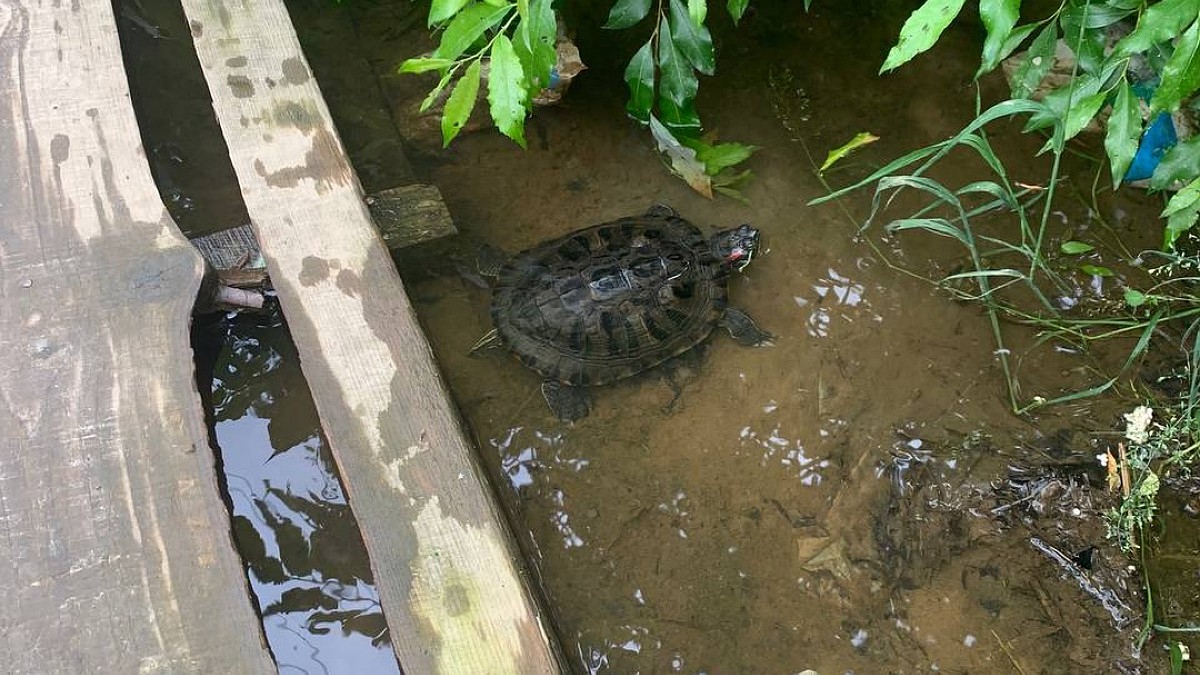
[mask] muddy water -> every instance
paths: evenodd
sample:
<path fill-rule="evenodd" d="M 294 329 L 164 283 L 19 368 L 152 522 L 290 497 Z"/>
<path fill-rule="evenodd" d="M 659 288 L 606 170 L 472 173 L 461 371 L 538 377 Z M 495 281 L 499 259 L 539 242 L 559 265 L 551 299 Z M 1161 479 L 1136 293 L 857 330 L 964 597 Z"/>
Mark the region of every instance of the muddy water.
<path fill-rule="evenodd" d="M 865 129 L 882 138 L 828 180 L 842 183 L 913 147 L 950 135 L 972 117 L 971 64 L 977 63 L 979 26 L 955 26 L 932 54 L 882 80 L 874 75 L 903 15 L 869 8 L 806 15 L 787 2 L 763 2 L 738 31 L 717 30 L 721 75 L 703 82 L 700 105 L 707 124 L 724 138 L 760 145 L 746 204 L 701 198 L 664 172 L 644 132 L 622 118 L 624 60 L 641 42 L 625 34 L 579 33 L 576 38 L 590 67 L 558 107 L 540 110 L 528 126 L 528 152 L 487 131 L 466 135 L 447 151 L 421 132 L 409 115 L 427 82 L 392 74 L 395 64 L 429 46 L 408 2 L 296 3 L 290 9 L 363 182 L 377 189 L 411 174 L 378 159 L 403 136 L 418 179 L 438 185 L 464 236 L 400 254 L 399 266 L 463 414 L 553 603 L 559 631 L 580 672 L 628 673 L 1054 672 L 1158 671 L 1160 642 L 1134 660 L 1133 639 L 1141 617 L 1140 578 L 1105 540 L 1096 513 L 1111 505 L 1093 455 L 1116 440 L 1123 400 L 1091 400 L 1022 419 L 1009 414 L 993 338 L 981 313 L 888 266 L 888 260 L 937 276 L 964 262 L 948 242 L 918 236 L 868 242 L 853 235 L 870 205 L 868 193 L 817 210 L 804 205 L 825 190 L 812 171 L 826 151 Z M 575 425 L 558 424 L 540 399 L 537 377 L 503 354 L 468 359 L 469 346 L 488 329 L 488 295 L 453 270 L 485 243 L 513 250 L 664 201 L 705 229 L 750 222 L 765 232 L 769 250 L 730 285 L 731 300 L 776 336 L 773 346 L 748 350 L 721 334 L 675 366 L 595 391 L 592 415 Z M 292 483 L 312 500 L 300 512 L 322 532 L 344 529 L 344 504 L 329 475 L 309 403 L 275 407 L 272 416 L 235 414 L 217 431 L 247 454 L 230 467 L 236 516 L 252 521 L 274 508 L 299 508 L 270 491 L 302 464 L 311 471 Z M 1026 397 L 1095 385 L 1094 367 L 1120 363 L 1120 350 L 1081 357 L 1036 342 L 1024 328 L 1004 327 Z M 171 107 L 198 101 L 179 95 L 141 100 L 161 121 L 145 130 L 148 138 L 172 139 L 176 182 L 182 195 L 228 190 L 201 134 L 173 132 Z M 1133 194 L 1091 213 L 1084 201 L 1065 197 L 1057 237 L 1086 238 L 1106 224 L 1125 237 L 1154 216 L 1155 204 Z M 1042 183 L 1049 165 L 1032 158 L 1041 141 L 1002 126 L 994 139 L 1018 181 Z M 237 223 L 238 206 L 206 199 L 204 219 L 193 209 L 175 214 L 195 231 Z M 244 396 L 291 402 L 295 384 L 256 379 L 237 386 Z M 968 157 L 951 157 L 934 175 L 957 185 L 986 176 Z M 318 639 L 299 602 L 290 606 L 297 649 Z M 600 25 L 606 6 L 569 8 L 573 25 Z M 395 669 L 372 647 L 354 657 L 356 670 Z M 1078 193 L 1088 194 L 1093 167 L 1068 157 Z M 353 574 L 331 575 L 344 591 L 363 594 L 361 557 Z M 146 34 L 142 53 L 174 48 L 169 41 Z M 265 343 L 278 344 L 279 326 L 253 328 Z M 138 72 L 167 70 L 166 60 L 139 60 Z M 332 673 L 350 668 L 337 657 L 321 661 Z M 983 97 L 995 101 L 1002 91 L 989 80 Z M 360 647 L 376 633 L 350 630 Z"/>
<path fill-rule="evenodd" d="M 1115 415 L 1106 402 L 1087 403 L 1035 420 L 1008 415 L 992 337 L 978 309 L 953 303 L 922 282 L 892 272 L 872 249 L 853 238 L 854 224 L 838 206 L 812 210 L 804 204 L 822 193 L 811 159 L 866 129 L 882 137 L 849 174 L 951 133 L 972 117 L 969 68 L 978 50 L 967 29 L 954 33 L 937 54 L 882 82 L 873 75 L 895 26 L 878 16 L 812 16 L 777 5 L 764 8 L 740 33 L 722 36 L 721 77 L 704 83 L 701 104 L 709 126 L 728 138 L 763 146 L 745 204 L 700 198 L 662 170 L 643 132 L 621 118 L 620 60 L 604 61 L 611 36 L 580 34 L 577 39 L 592 69 L 576 82 L 563 106 L 538 112 L 524 153 L 493 133 L 477 132 L 419 167 L 440 189 L 468 237 L 512 250 L 663 201 L 705 228 L 750 222 L 765 232 L 770 251 L 731 283 L 731 300 L 778 337 L 770 348 L 744 349 L 722 334 L 673 374 L 675 389 L 657 373 L 596 391 L 592 416 L 570 427 L 554 421 L 538 395 L 538 377 L 503 355 L 467 358 L 472 342 L 488 328 L 488 295 L 450 273 L 440 251 L 407 253 L 399 260 L 440 361 L 507 501 L 532 539 L 569 649 L 586 672 L 783 673 L 816 672 L 1059 672 L 1087 668 L 1108 672 L 1130 660 L 1138 582 L 1083 512 L 1108 497 L 1086 485 L 1093 433 L 1109 430 Z M 1049 350 L 1024 353 L 1029 336 L 1010 330 L 1027 393 L 1086 384 L 1091 376 L 1078 361 Z M 913 237 L 886 244 L 903 261 L 923 271 L 962 263 L 941 243 Z M 1015 174 L 1043 181 L 1047 165 L 1029 160 L 1037 142 L 1003 128 L 998 139 Z M 1093 544 L 1102 547 L 1092 593 L 1061 562 Z M 1008 474 L 1008 463 L 1034 463 L 1038 474 L 1069 458 L 1061 479 L 1031 486 Z M 960 184 L 982 174 L 967 158 L 954 158 L 938 174 Z M 867 194 L 845 204 L 855 221 L 865 215 Z M 1065 207 L 1066 219 L 1088 220 L 1077 203 Z M 821 38 L 854 34 L 852 43 Z M 1025 496 L 1013 509 L 991 510 Z"/>

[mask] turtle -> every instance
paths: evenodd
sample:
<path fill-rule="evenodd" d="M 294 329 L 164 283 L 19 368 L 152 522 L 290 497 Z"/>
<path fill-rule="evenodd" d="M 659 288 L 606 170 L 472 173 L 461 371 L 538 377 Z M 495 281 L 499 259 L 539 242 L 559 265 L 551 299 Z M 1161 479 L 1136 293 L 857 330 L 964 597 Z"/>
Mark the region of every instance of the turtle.
<path fill-rule="evenodd" d="M 760 240 L 760 231 L 746 224 L 707 237 L 670 207 L 658 204 L 641 214 L 594 225 L 539 244 L 514 255 L 501 264 L 480 265 L 480 273 L 493 278 L 490 312 L 494 327 L 470 351 L 504 347 L 543 378 L 541 391 L 552 412 L 562 421 L 575 422 L 589 413 L 588 387 L 606 385 L 648 370 L 703 343 L 717 325 L 726 329 L 743 346 L 767 345 L 771 338 L 746 313 L 727 304 L 727 281 L 733 272 L 743 270 L 755 256 Z"/>

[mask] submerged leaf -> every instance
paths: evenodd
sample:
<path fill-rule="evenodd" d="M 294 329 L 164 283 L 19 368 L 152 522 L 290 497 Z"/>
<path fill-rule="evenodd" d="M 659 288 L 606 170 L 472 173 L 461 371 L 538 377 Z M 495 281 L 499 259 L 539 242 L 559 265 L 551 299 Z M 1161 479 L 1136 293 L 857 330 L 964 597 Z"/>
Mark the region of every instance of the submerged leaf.
<path fill-rule="evenodd" d="M 818 170 L 819 174 L 823 173 L 826 169 L 861 147 L 875 142 L 880 138 L 868 132 L 858 132 L 851 140 L 839 147 L 829 151 L 825 160 Z"/>
<path fill-rule="evenodd" d="M 1136 308 L 1145 304 L 1147 300 L 1146 294 L 1131 288 L 1126 288 L 1124 292 L 1124 299 L 1127 305 L 1132 308 Z"/>
<path fill-rule="evenodd" d="M 879 72 L 883 73 L 896 68 L 933 46 L 941 34 L 962 9 L 966 0 L 928 0 L 910 15 L 903 26 L 896 45 L 892 48 Z"/>
<path fill-rule="evenodd" d="M 1113 271 L 1106 267 L 1087 264 L 1079 265 L 1080 270 L 1085 273 L 1093 276 L 1106 277 L 1113 276 Z"/>
<path fill-rule="evenodd" d="M 651 114 L 649 122 L 652 135 L 670 170 L 685 181 L 688 185 L 701 194 L 709 198 L 713 198 L 713 186 L 710 178 L 704 170 L 704 166 L 698 159 L 695 151 L 679 142 L 663 124 Z"/>
<path fill-rule="evenodd" d="M 653 40 L 648 40 L 635 54 L 625 70 L 624 77 L 630 92 L 630 96 L 626 106 L 627 112 L 635 119 L 644 124 L 650 121 L 650 113 L 654 99 L 655 66 L 652 54 Z"/>
<path fill-rule="evenodd" d="M 446 102 L 441 122 L 444 147 L 448 145 L 459 133 L 469 118 L 476 104 L 481 76 L 479 60 L 474 60 L 467 68 L 463 76 L 459 79 Z"/>
<path fill-rule="evenodd" d="M 499 35 L 494 42 L 488 81 L 488 96 L 491 114 L 499 130 L 523 148 L 526 144 L 524 137 L 524 120 L 528 110 L 528 92 L 524 84 L 524 73 L 510 40 L 504 35 Z"/>
<path fill-rule="evenodd" d="M 1071 255 L 1076 255 L 1088 252 L 1094 250 L 1094 246 L 1080 241 L 1067 241 L 1060 244 L 1060 249 L 1064 254 Z"/>

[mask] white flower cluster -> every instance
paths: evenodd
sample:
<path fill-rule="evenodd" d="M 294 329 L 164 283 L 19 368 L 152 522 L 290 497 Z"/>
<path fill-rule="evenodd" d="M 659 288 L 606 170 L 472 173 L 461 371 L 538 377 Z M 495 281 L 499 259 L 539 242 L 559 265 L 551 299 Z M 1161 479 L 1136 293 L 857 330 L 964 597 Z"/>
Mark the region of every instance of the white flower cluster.
<path fill-rule="evenodd" d="M 1152 418 L 1153 410 L 1146 406 L 1139 406 L 1131 412 L 1124 415 L 1126 422 L 1125 437 L 1132 442 L 1138 444 L 1143 444 L 1148 442 L 1150 435 L 1149 428 Z"/>

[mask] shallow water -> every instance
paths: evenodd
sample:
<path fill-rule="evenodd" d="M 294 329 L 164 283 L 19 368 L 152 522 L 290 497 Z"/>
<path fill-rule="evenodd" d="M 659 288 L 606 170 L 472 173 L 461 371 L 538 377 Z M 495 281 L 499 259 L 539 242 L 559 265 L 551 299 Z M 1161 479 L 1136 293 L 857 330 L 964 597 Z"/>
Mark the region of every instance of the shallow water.
<path fill-rule="evenodd" d="M 204 376 L 211 373 L 211 382 L 203 382 L 233 520 L 233 537 L 246 563 L 251 589 L 263 618 L 266 639 L 281 673 L 319 673 L 346 672 L 399 673 L 362 539 L 344 493 L 332 455 L 321 434 L 311 396 L 299 368 L 299 360 L 276 305 L 264 313 L 202 320 L 195 333 Z"/>
<path fill-rule="evenodd" d="M 368 188 L 386 187 L 410 173 L 376 163 L 379 150 L 404 135 L 417 178 L 439 186 L 463 237 L 405 251 L 397 261 L 445 374 L 551 599 L 560 634 L 581 673 L 980 672 L 1157 671 L 1130 656 L 1140 614 L 1139 577 L 1105 540 L 1095 514 L 1112 503 L 1093 455 L 1116 440 L 1123 402 L 1103 398 L 1060 407 L 1033 418 L 1010 415 L 992 334 L 981 312 L 889 267 L 889 260 L 934 277 L 956 269 L 963 257 L 948 242 L 919 235 L 870 241 L 854 235 L 871 202 L 867 192 L 819 209 L 805 204 L 825 192 L 812 167 L 831 149 L 866 129 L 882 137 L 827 180 L 838 185 L 912 148 L 951 135 L 974 115 L 970 82 L 978 52 L 977 25 L 955 25 L 932 54 L 881 80 L 874 73 L 904 15 L 868 9 L 806 15 L 790 2 L 763 2 L 738 31 L 717 30 L 720 76 L 703 81 L 700 105 L 707 124 L 725 139 L 759 144 L 747 204 L 699 197 L 662 168 L 644 132 L 623 118 L 622 60 L 640 43 L 624 34 L 579 34 L 577 40 L 589 65 L 560 106 L 540 110 L 530 122 L 525 153 L 490 130 L 467 134 L 446 151 L 413 134 L 409 114 L 426 81 L 392 74 L 393 66 L 426 47 L 408 2 L 362 2 L 344 7 L 296 0 L 292 12 L 345 141 Z M 537 376 L 503 353 L 469 359 L 467 350 L 489 328 L 488 295 L 454 271 L 482 242 L 514 251 L 583 226 L 634 213 L 662 201 L 707 230 L 749 221 L 765 233 L 769 250 L 730 285 L 731 300 L 777 337 L 770 348 L 742 348 L 721 333 L 674 366 L 594 391 L 592 415 L 573 426 L 556 422 L 540 399 Z M 293 468 L 310 472 L 290 483 L 326 511 L 300 513 L 329 532 L 341 532 L 346 513 L 293 369 L 282 384 L 256 379 L 234 389 L 275 402 L 270 424 L 255 413 L 217 427 L 223 443 L 247 448 L 245 462 L 229 462 L 235 514 L 254 521 Z M 1094 365 L 1119 365 L 1119 348 L 1082 357 L 1043 345 L 1023 328 L 1004 327 L 1026 397 L 1095 385 Z M 1084 201 L 1064 198 L 1061 239 L 1101 234 L 1100 218 L 1124 237 L 1153 216 L 1157 205 L 1134 193 L 1091 214 Z M 1014 177 L 1033 184 L 1046 180 L 1048 162 L 1032 158 L 1041 142 L 1002 125 L 994 137 Z M 184 183 L 213 172 L 195 137 L 175 134 Z M 194 231 L 238 221 L 237 208 L 210 207 L 175 214 Z M 976 163 L 954 155 L 934 175 L 957 185 L 984 177 Z M 1080 159 L 1065 159 L 1085 195 L 1094 169 Z M 597 24 L 606 7 L 570 9 L 575 25 Z M 380 651 L 368 647 L 357 670 L 386 672 Z M 346 590 L 367 579 L 359 558 L 354 576 L 334 576 Z M 310 644 L 300 603 L 288 627 Z M 379 88 L 349 87 L 338 76 L 360 82 L 364 72 L 379 77 Z M 1098 547 L 1090 571 L 1072 561 L 1090 546 Z M 1001 95 L 1000 82 L 984 81 L 985 100 Z M 1080 293 L 1106 295 L 1116 288 L 1080 286 Z M 280 329 L 253 328 L 266 344 Z M 174 101 L 151 104 L 165 120 Z M 1158 642 L 1143 657 L 1161 659 Z"/>

